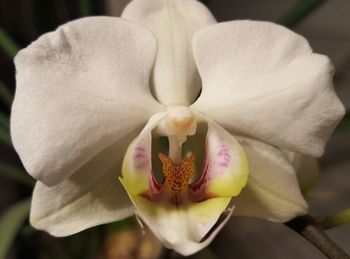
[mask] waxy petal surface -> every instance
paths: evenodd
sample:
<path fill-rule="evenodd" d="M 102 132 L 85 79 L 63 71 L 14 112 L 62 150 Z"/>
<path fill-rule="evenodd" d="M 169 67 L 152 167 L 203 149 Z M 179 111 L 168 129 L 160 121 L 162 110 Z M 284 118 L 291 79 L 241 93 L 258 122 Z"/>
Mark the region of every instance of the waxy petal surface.
<path fill-rule="evenodd" d="M 133 138 L 135 134 L 130 134 L 121 141 L 101 152 L 82 167 L 77 172 L 54 187 L 49 187 L 38 181 L 33 192 L 30 222 L 35 228 L 46 231 L 55 236 L 67 236 L 97 225 L 111 222 L 121 220 L 134 214 L 134 207 L 124 189 L 118 179 L 118 174 L 121 170 L 122 161 L 125 149 L 120 150 L 120 146 L 126 146 Z"/>
<path fill-rule="evenodd" d="M 225 220 L 221 222 L 205 240 L 202 240 L 205 236 L 213 227 L 218 220 L 222 213 L 228 206 L 231 198 L 215 198 L 192 204 L 187 207 L 167 207 L 150 201 L 143 197 L 130 195 L 131 198 L 136 208 L 136 214 L 149 226 L 151 230 L 167 248 L 172 249 L 181 254 L 187 256 L 195 253 L 207 246 L 215 237 L 230 217 L 231 213 L 226 216 Z"/>
<path fill-rule="evenodd" d="M 73 21 L 59 27 L 56 31 L 45 34 L 15 57 L 17 88 L 12 110 L 11 125 L 11 134 L 14 145 L 27 171 L 35 178 L 50 186 L 57 184 L 68 177 L 104 149 L 123 138 L 137 128 L 144 125 L 152 114 L 164 108 L 150 95 L 149 84 L 150 74 L 156 54 L 156 41 L 152 33 L 138 25 L 118 18 L 104 17 L 92 17 Z M 121 152 L 125 148 L 120 146 Z"/>
<path fill-rule="evenodd" d="M 332 83 L 333 67 L 327 57 L 313 53 L 307 41 L 301 36 L 281 26 L 267 22 L 243 21 L 233 21 L 209 26 L 196 33 L 194 39 L 194 55 L 203 84 L 201 95 L 192 108 L 202 111 L 209 117 L 234 134 L 239 133 L 253 137 L 291 151 L 307 154 L 311 156 L 320 156 L 323 152 L 325 143 L 344 113 L 344 108 L 335 94 Z"/>
<path fill-rule="evenodd" d="M 134 0 L 123 11 L 122 18 L 128 19 L 136 22 L 150 29 L 156 36 L 158 45 L 156 61 L 153 69 L 151 85 L 153 93 L 160 102 L 166 105 L 188 105 L 192 103 L 199 94 L 201 87 L 201 81 L 194 60 L 192 50 L 192 40 L 194 33 L 201 28 L 209 25 L 215 23 L 215 19 L 207 8 L 198 1 L 190 0 Z"/>
<path fill-rule="evenodd" d="M 306 195 L 315 185 L 319 179 L 319 170 L 318 161 L 314 158 L 294 152 L 286 151 L 285 150 L 283 151 L 286 156 L 295 169 L 300 187 L 304 195 Z"/>
<path fill-rule="evenodd" d="M 263 142 L 247 138 L 239 137 L 239 141 L 243 147 L 248 159 L 250 170 L 248 182 L 246 186 L 238 197 L 232 200 L 236 207 L 234 215 L 240 215 L 260 218 L 278 222 L 285 222 L 297 216 L 302 215 L 307 213 L 307 205 L 301 193 L 296 173 L 294 168 L 283 152 L 279 149 Z"/>

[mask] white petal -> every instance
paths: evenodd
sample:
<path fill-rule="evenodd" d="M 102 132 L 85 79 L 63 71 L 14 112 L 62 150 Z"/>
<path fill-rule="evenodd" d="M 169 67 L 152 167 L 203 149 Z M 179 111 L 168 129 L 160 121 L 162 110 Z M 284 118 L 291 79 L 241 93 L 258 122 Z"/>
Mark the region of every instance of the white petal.
<path fill-rule="evenodd" d="M 288 159 L 295 169 L 301 190 L 305 194 L 314 187 L 319 178 L 319 168 L 317 160 L 311 157 L 300 154 L 294 152 L 284 151 L 286 150 L 282 151 L 284 152 Z"/>
<path fill-rule="evenodd" d="M 256 140 L 245 138 L 238 138 L 244 149 L 248 159 L 250 171 L 248 183 L 241 193 L 233 202 L 236 206 L 235 215 L 241 215 L 260 218 L 280 222 L 284 222 L 296 216 L 306 214 L 307 210 L 307 205 L 300 191 L 296 174 L 294 169 L 285 156 L 280 150 L 272 146 Z"/>
<path fill-rule="evenodd" d="M 234 21 L 210 26 L 196 33 L 194 40 L 194 54 L 203 83 L 202 94 L 192 107 L 203 112 L 231 132 L 246 134 L 286 149 L 319 157 L 323 152 L 325 143 L 344 113 L 344 108 L 335 94 L 332 83 L 333 67 L 327 57 L 313 53 L 307 42 L 304 38 L 281 26 L 266 22 L 242 21 Z"/>
<path fill-rule="evenodd" d="M 185 256 L 188 256 L 197 252 L 207 246 L 211 242 L 226 223 L 232 214 L 227 215 L 224 221 L 219 224 L 206 240 L 201 241 L 218 220 L 222 212 L 225 210 L 229 203 L 231 198 L 214 198 L 201 202 L 196 203 L 184 208 L 165 207 L 159 204 L 153 203 L 143 197 L 137 196 L 130 196 L 135 205 L 137 214 L 149 227 L 153 232 L 167 248 L 172 249 Z"/>
<path fill-rule="evenodd" d="M 124 10 L 122 17 L 137 22 L 150 29 L 156 36 L 158 43 L 158 49 L 156 61 L 154 66 L 152 82 L 152 89 L 155 96 L 161 103 L 168 105 L 188 105 L 192 103 L 199 93 L 201 85 L 197 69 L 193 58 L 192 49 L 192 38 L 194 33 L 201 28 L 216 22 L 207 8 L 199 2 L 192 0 L 134 0 Z"/>
<path fill-rule="evenodd" d="M 121 170 L 122 154 L 119 150 L 120 142 L 103 151 L 103 152 L 86 164 L 68 179 L 53 187 L 48 187 L 40 182 L 37 182 L 33 195 L 30 219 L 31 223 L 35 228 L 46 231 L 55 236 L 65 236 L 73 234 L 93 226 L 120 220 L 132 215 L 134 212 L 134 208 L 118 179 Z M 128 142 L 132 139 L 128 137 L 123 141 Z"/>
<path fill-rule="evenodd" d="M 17 91 L 12 109 L 11 132 L 13 143 L 27 170 L 33 177 L 48 185 L 54 185 L 65 179 L 98 153 L 117 141 L 121 140 L 130 132 L 146 123 L 151 114 L 164 108 L 151 96 L 148 86 L 151 68 L 156 54 L 156 41 L 152 34 L 138 25 L 116 18 L 94 17 L 81 19 L 61 26 L 55 31 L 44 35 L 18 54 L 15 59 L 17 74 Z"/>

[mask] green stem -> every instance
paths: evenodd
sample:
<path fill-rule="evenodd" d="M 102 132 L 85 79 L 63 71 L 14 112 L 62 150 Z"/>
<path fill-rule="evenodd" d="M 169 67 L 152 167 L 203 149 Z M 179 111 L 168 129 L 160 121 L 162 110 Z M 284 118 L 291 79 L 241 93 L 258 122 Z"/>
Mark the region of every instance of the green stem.
<path fill-rule="evenodd" d="M 12 93 L 10 92 L 8 87 L 1 81 L 0 82 L 0 98 L 8 108 L 10 107 L 12 103 L 13 97 Z"/>
<path fill-rule="evenodd" d="M 10 59 L 13 59 L 15 55 L 16 55 L 20 48 L 2 28 L 0 26 L 0 46 Z"/>
<path fill-rule="evenodd" d="M 346 254 L 344 250 L 338 246 L 325 234 L 321 228 L 317 223 L 315 219 L 308 215 L 304 216 L 300 216 L 286 223 L 286 225 L 298 233 L 311 243 L 330 259 L 350 259 L 350 256 Z"/>
<path fill-rule="evenodd" d="M 332 228 L 349 223 L 350 223 L 350 208 L 349 208 L 334 215 L 325 217 L 318 220 L 319 225 L 324 229 L 328 229 Z"/>
<path fill-rule="evenodd" d="M 27 173 L 15 167 L 1 163 L 0 164 L 0 177 L 4 177 L 22 184 L 28 187 L 33 188 L 35 183 L 33 179 L 27 175 Z"/>
<path fill-rule="evenodd" d="M 279 22 L 281 24 L 287 27 L 292 28 L 299 24 L 302 21 L 310 14 L 318 8 L 321 4 L 325 2 L 327 0 L 300 0 L 298 4 L 285 15 Z"/>

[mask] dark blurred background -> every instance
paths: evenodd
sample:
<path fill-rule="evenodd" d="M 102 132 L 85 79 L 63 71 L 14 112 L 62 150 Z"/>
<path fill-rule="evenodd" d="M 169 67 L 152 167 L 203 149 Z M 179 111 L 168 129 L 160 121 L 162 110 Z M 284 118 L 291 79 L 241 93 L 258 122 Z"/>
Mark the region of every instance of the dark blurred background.
<path fill-rule="evenodd" d="M 33 183 L 26 175 L 8 139 L 6 121 L 9 114 L 9 101 L 15 89 L 14 66 L 11 57 L 11 48 L 6 51 L 0 48 L 0 83 L 3 87 L 0 90 L 5 99 L 0 100 L 0 155 L 0 177 L 0 216 L 15 219 L 17 214 L 23 212 L 12 232 L 14 242 L 10 252 L 3 258 L 106 258 L 156 258 L 161 245 L 150 237 L 140 239 L 140 234 L 132 221 L 117 223 L 112 226 L 92 229 L 72 237 L 55 239 L 44 233 L 36 231 L 30 227 L 26 218 L 27 204 L 17 206 L 18 211 L 11 216 L 9 210 L 24 199 L 30 197 Z M 336 66 L 335 85 L 336 91 L 348 110 L 350 109 L 350 0 L 205 0 L 204 2 L 219 21 L 243 19 L 266 20 L 284 24 L 308 39 L 315 52 L 328 55 Z M 233 218 L 218 236 L 209 249 L 194 256 L 192 258 L 309 258 L 325 258 L 320 252 L 302 238 L 283 225 L 245 218 Z M 23 48 L 44 33 L 53 30 L 59 25 L 82 16 L 95 15 L 109 15 L 118 16 L 128 1 L 122 0 L 89 1 L 85 0 L 0 0 L 0 34 L 8 34 L 14 41 L 18 48 Z M 350 137 L 349 116 L 346 117 L 330 140 L 325 154 L 320 160 L 321 175 L 319 184 L 308 196 L 312 215 L 319 216 L 330 215 L 350 207 Z M 350 253 L 350 223 L 328 230 L 327 233 L 337 244 Z M 4 231 L 6 223 L 0 222 L 0 259 L 2 258 L 1 248 L 8 246 Z M 149 241 L 150 254 L 136 255 L 133 249 L 139 249 L 145 240 Z M 118 250 L 126 250 L 118 254 Z M 114 249 L 115 255 L 110 251 Z"/>

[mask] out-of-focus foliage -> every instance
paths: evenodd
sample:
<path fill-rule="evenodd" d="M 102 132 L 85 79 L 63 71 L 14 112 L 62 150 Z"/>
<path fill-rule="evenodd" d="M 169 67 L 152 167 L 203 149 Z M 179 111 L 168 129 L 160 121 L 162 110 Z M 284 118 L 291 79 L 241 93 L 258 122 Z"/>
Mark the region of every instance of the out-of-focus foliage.
<path fill-rule="evenodd" d="M 4 257 L 9 249 L 17 233 L 20 229 L 23 223 L 27 218 L 29 214 L 30 204 L 30 200 L 26 199 L 17 203 L 10 207 L 6 213 L 1 217 L 0 222 L 0 234 L 1 232 L 0 241 L 0 258 Z"/>

